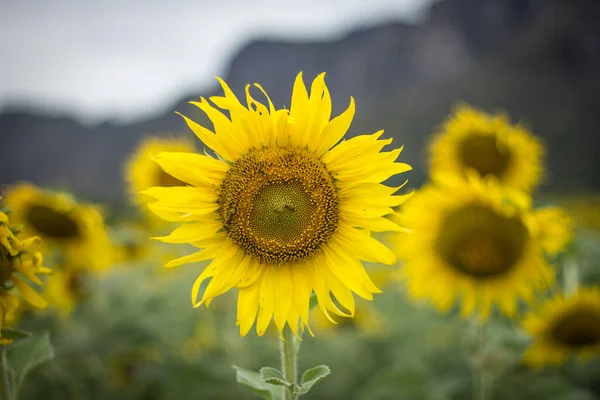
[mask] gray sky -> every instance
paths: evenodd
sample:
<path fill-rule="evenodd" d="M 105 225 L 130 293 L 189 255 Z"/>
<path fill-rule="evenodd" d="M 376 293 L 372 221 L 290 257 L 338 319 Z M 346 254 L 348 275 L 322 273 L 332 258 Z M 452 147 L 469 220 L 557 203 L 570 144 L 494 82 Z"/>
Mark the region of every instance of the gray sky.
<path fill-rule="evenodd" d="M 32 104 L 39 107 L 72 113 L 83 120 L 91 122 L 109 118 L 124 120 L 142 118 L 157 111 L 193 88 L 209 85 L 214 76 L 222 73 L 227 62 L 234 53 L 250 39 L 258 37 L 274 37 L 296 39 L 331 39 L 355 28 L 389 20 L 418 20 L 431 0 L 304 0 L 300 2 L 287 2 L 283 0 L 217 1 L 193 0 L 0 0 L 0 110 L 9 104 Z"/>

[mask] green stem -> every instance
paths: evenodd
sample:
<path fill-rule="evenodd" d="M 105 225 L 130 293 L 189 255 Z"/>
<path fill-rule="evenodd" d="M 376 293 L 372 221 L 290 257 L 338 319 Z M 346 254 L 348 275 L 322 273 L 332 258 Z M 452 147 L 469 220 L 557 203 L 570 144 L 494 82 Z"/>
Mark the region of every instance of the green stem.
<path fill-rule="evenodd" d="M 7 365 L 5 350 L 5 346 L 0 345 L 0 400 L 12 400 L 12 396 L 10 388 L 8 364 Z"/>
<path fill-rule="evenodd" d="M 563 290 L 566 296 L 572 295 L 578 290 L 579 284 L 579 266 L 573 257 L 570 257 L 565 260 L 563 267 Z"/>
<path fill-rule="evenodd" d="M 297 356 L 299 345 L 299 343 L 290 328 L 286 326 L 283 331 L 280 345 L 282 369 L 283 374 L 287 381 L 296 384 L 297 374 Z M 285 393 L 285 400 L 296 400 L 297 396 L 293 394 L 292 390 L 286 388 Z"/>
<path fill-rule="evenodd" d="M 474 387 L 473 396 L 474 400 L 488 400 L 488 394 L 490 390 L 490 378 L 484 358 L 485 356 L 484 352 L 485 344 L 485 326 L 483 322 L 477 321 L 477 340 L 476 359 L 473 367 L 474 369 Z"/>
<path fill-rule="evenodd" d="M 487 399 L 488 387 L 488 379 L 486 371 L 481 369 L 478 369 L 477 374 L 477 390 L 475 394 L 475 400 L 485 400 Z"/>

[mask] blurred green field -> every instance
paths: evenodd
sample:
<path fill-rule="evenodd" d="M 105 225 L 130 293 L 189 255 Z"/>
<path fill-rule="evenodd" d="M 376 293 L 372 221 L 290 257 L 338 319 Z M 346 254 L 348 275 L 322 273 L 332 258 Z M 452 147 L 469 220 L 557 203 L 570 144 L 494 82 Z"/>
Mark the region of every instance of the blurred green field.
<path fill-rule="evenodd" d="M 261 339 L 252 331 L 242 339 L 235 325 L 236 293 L 228 293 L 215 301 L 210 308 L 192 309 L 189 297 L 191 285 L 204 264 L 192 264 L 167 271 L 157 258 L 116 264 L 102 277 L 91 282 L 89 298 L 79 304 L 71 317 L 64 321 L 51 311 L 25 315 L 19 328 L 39 333 L 48 329 L 56 354 L 55 359 L 31 373 L 21 391 L 20 399 L 145 399 L 228 399 L 250 399 L 255 398 L 235 382 L 234 364 L 256 370 L 263 366 L 279 366 L 278 339 L 274 328 Z M 472 399 L 472 363 L 483 362 L 495 374 L 492 399 L 588 400 L 600 398 L 600 359 L 581 363 L 572 361 L 561 367 L 535 371 L 521 364 L 520 358 L 530 340 L 515 323 L 499 317 L 492 319 L 486 328 L 488 340 L 482 354 L 476 352 L 475 328 L 472 321 L 462 319 L 455 313 L 440 316 L 428 304 L 413 304 L 404 296 L 402 283 L 391 280 L 373 303 L 357 299 L 357 309 L 373 307 L 383 320 L 372 321 L 375 333 L 349 322 L 330 328 L 313 326 L 316 338 L 304 335 L 299 362 L 301 370 L 324 362 L 332 368 L 332 375 L 316 386 L 307 397 L 313 399 L 398 399 L 417 400 Z M 578 233 L 572 251 L 581 262 L 583 283 L 600 284 L 600 233 L 583 228 Z M 159 252 L 173 252 L 173 246 L 155 243 Z M 383 267 L 393 271 L 399 267 L 369 266 L 380 273 Z M 112 231 L 113 237 L 123 237 L 123 231 Z M 186 246 L 176 246 L 185 255 Z M 560 258 L 556 266 L 560 272 Z"/>

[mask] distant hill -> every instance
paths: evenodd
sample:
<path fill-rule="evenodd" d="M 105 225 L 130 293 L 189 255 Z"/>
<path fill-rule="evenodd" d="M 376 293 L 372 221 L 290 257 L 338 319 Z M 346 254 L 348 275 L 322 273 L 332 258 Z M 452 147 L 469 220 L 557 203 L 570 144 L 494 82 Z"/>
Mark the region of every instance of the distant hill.
<path fill-rule="evenodd" d="M 416 168 L 410 175 L 411 185 L 418 185 L 425 178 L 424 145 L 428 136 L 441 122 L 458 99 L 489 110 L 505 109 L 517 120 L 524 119 L 547 144 L 549 170 L 545 190 L 600 191 L 600 135 L 600 2 L 589 0 L 444 0 L 433 5 L 423 25 L 391 24 L 358 30 L 334 42 L 293 42 L 265 39 L 251 42 L 232 59 L 224 77 L 241 97 L 245 83 L 260 82 L 279 106 L 288 105 L 293 78 L 302 69 L 307 80 L 325 70 L 337 113 L 345 108 L 351 95 L 357 100 L 357 114 L 350 134 L 373 132 L 382 128 L 400 144 L 405 144 L 404 159 Z M 184 124 L 172 111 L 179 110 L 204 121 L 204 117 L 186 101 L 215 93 L 216 87 L 208 93 L 195 92 L 193 88 L 163 114 L 148 120 L 126 125 L 104 124 L 92 127 L 84 126 L 67 117 L 23 110 L 0 113 L 0 185 L 28 179 L 40 184 L 67 187 L 85 197 L 114 202 L 122 201 L 124 190 L 121 178 L 123 160 L 143 135 L 188 132 Z"/>

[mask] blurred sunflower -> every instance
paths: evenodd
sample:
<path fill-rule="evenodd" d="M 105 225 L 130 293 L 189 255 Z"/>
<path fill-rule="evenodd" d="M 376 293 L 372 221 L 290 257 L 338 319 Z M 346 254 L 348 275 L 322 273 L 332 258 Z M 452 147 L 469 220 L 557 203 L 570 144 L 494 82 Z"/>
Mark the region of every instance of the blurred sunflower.
<path fill-rule="evenodd" d="M 596 193 L 590 193 L 590 194 L 550 196 L 550 199 L 562 207 L 564 207 L 575 220 L 578 227 L 588 229 L 596 232 L 600 232 L 600 194 Z"/>
<path fill-rule="evenodd" d="M 561 295 L 547 301 L 540 306 L 538 310 L 527 315 L 523 322 L 523 326 L 527 332 L 533 336 L 534 342 L 524 355 L 524 361 L 531 366 L 540 367 L 547 365 L 557 365 L 567 360 L 572 354 L 582 358 L 587 358 L 600 355 L 600 290 L 596 288 L 583 288 L 572 296 L 568 297 Z"/>
<path fill-rule="evenodd" d="M 543 171 L 542 160 L 544 149 L 540 141 L 522 126 L 511 124 L 507 114 L 490 115 L 466 105 L 460 105 L 445 123 L 441 132 L 435 135 L 429 147 L 430 176 L 435 179 L 442 179 L 446 176 L 464 176 L 470 171 L 474 171 L 482 177 L 490 176 L 499 180 L 501 184 L 519 189 L 530 190 L 539 183 Z"/>
<path fill-rule="evenodd" d="M 159 240 L 170 243 L 190 243 L 204 250 L 172 261 L 167 267 L 214 259 L 193 284 L 192 299 L 194 306 L 209 305 L 214 298 L 233 288 L 238 288 L 238 323 L 242 336 L 249 331 L 255 320 L 258 334 L 262 336 L 273 318 L 278 331 L 282 331 L 286 324 L 297 334 L 298 324 L 308 327 L 310 295 L 315 291 L 321 312 L 331 319 L 329 312 L 351 316 L 354 312 L 353 292 L 370 301 L 378 291 L 359 260 L 394 264 L 395 256 L 389 249 L 371 237 L 370 231 L 392 231 L 401 229 L 384 217 L 405 200 L 406 196 L 395 195 L 397 189 L 380 183 L 394 175 L 410 170 L 410 166 L 396 161 L 402 149 L 385 152 L 381 150 L 393 139 L 381 140 L 382 131 L 369 135 L 361 135 L 339 143 L 350 126 L 355 111 L 353 98 L 345 112 L 330 121 L 331 99 L 322 74 L 313 81 L 309 94 L 299 73 L 294 84 L 290 110 L 276 109 L 260 85 L 254 84 L 266 96 L 268 107 L 255 100 L 250 93 L 250 84 L 246 88 L 247 106 L 242 105 L 226 83 L 220 80 L 225 95 L 211 98 L 212 102 L 228 114 L 229 118 L 203 98 L 193 104 L 205 112 L 214 125 L 215 133 L 184 117 L 190 128 L 218 156 L 180 153 L 160 153 L 154 158 L 166 172 L 191 186 L 186 187 L 152 188 L 144 192 L 158 200 L 148 205 L 152 211 L 166 220 L 187 223 Z M 199 301 L 198 293 L 203 282 L 212 277 Z M 334 303 L 332 296 L 349 312 L 344 314 Z"/>
<path fill-rule="evenodd" d="M 133 203 L 138 205 L 143 211 L 147 211 L 146 204 L 153 199 L 141 193 L 143 191 L 149 188 L 157 186 L 163 187 L 186 186 L 186 183 L 174 177 L 162 169 L 151 159 L 157 154 L 161 152 L 169 152 L 192 153 L 196 151 L 195 147 L 192 141 L 181 138 L 172 138 L 148 137 L 141 141 L 126 163 L 125 173 L 125 177 L 128 184 L 131 198 Z"/>
<path fill-rule="evenodd" d="M 143 229 L 133 224 L 127 223 L 123 223 L 116 227 L 114 227 L 113 242 L 114 243 L 115 263 L 126 264 L 134 264 L 140 261 L 146 260 L 150 255 L 152 251 L 152 242 L 149 241 L 149 234 Z"/>
<path fill-rule="evenodd" d="M 58 247 L 70 263 L 84 269 L 99 271 L 106 269 L 112 261 L 112 256 L 110 240 L 106 231 L 102 215 L 98 207 L 87 204 L 80 204 L 69 194 L 41 189 L 31 184 L 23 183 L 9 188 L 6 194 L 7 202 L 11 204 L 15 222 L 24 224 L 27 231 L 42 237 L 46 245 Z"/>
<path fill-rule="evenodd" d="M 142 381 L 149 380 L 155 378 L 151 371 L 158 366 L 162 357 L 156 349 L 150 348 L 128 348 L 112 353 L 109 357 L 107 361 L 109 369 L 109 382 L 112 386 L 121 388 L 130 387 Z"/>
<path fill-rule="evenodd" d="M 412 232 L 399 236 L 397 250 L 404 263 L 402 272 L 412 298 L 429 298 L 439 311 L 446 311 L 461 297 L 462 314 L 467 316 L 477 312 L 486 319 L 493 304 L 498 305 L 502 313 L 509 316 L 515 313 L 518 299 L 530 300 L 535 290 L 545 288 L 553 282 L 554 273 L 545 256 L 557 254 L 570 238 L 570 224 L 563 223 L 564 212 L 557 208 L 532 210 L 529 197 L 520 192 L 510 190 L 489 179 L 483 180 L 473 174 L 468 180 L 458 179 L 425 186 L 406 204 L 400 217 L 404 224 Z"/>
<path fill-rule="evenodd" d="M 189 362 L 193 362 L 199 358 L 205 350 L 213 349 L 217 341 L 217 334 L 215 330 L 215 324 L 213 320 L 208 320 L 206 321 L 201 321 L 196 324 L 193 334 L 184 341 L 180 349 L 181 356 Z"/>
<path fill-rule="evenodd" d="M 42 286 L 42 282 L 36 274 L 49 274 L 51 270 L 42 266 L 43 258 L 41 252 L 34 252 L 34 247 L 40 243 L 40 239 L 36 236 L 25 239 L 18 239 L 19 228 L 10 225 L 6 210 L 1 210 L 0 215 L 0 331 L 7 321 L 9 323 L 14 319 L 14 315 L 19 305 L 19 299 L 16 294 L 16 290 L 31 305 L 38 308 L 45 308 L 48 304 L 37 292 L 30 287 L 30 282 Z M 10 339 L 3 338 L 0 332 L 0 344 L 10 343 Z"/>
<path fill-rule="evenodd" d="M 63 266 L 54 270 L 52 279 L 47 283 L 44 295 L 52 309 L 55 309 L 61 318 L 65 319 L 71 315 L 77 304 L 86 299 L 90 296 L 91 290 L 89 281 L 89 277 L 85 272 L 78 269 L 74 269 L 67 266 Z"/>

